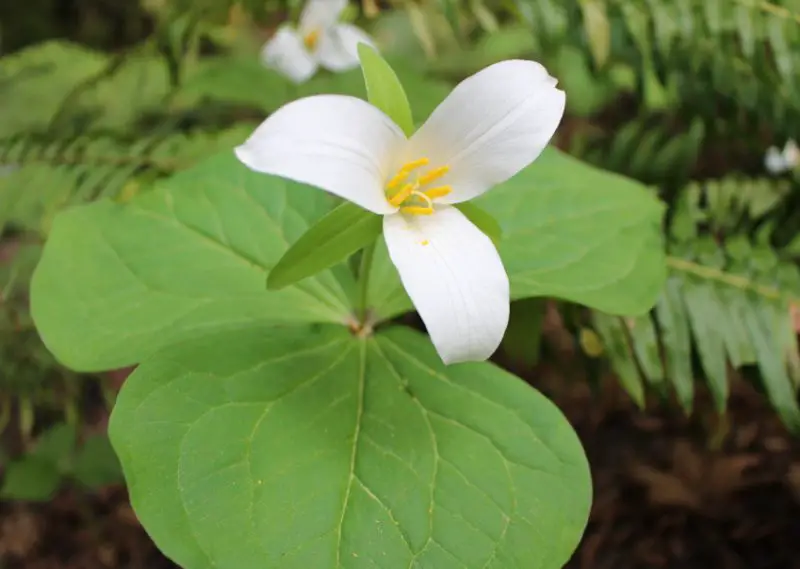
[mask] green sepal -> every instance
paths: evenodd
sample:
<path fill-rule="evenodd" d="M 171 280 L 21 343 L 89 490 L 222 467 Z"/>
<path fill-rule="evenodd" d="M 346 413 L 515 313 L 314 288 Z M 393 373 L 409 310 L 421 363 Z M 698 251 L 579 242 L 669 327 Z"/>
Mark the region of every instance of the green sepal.
<path fill-rule="evenodd" d="M 365 210 L 351 203 L 342 203 L 327 214 L 305 232 L 284 254 L 267 277 L 267 289 L 278 290 L 318 273 L 342 261 L 357 251 L 370 244 L 380 235 L 382 228 L 381 216 Z"/>
<path fill-rule="evenodd" d="M 358 52 L 369 102 L 382 111 L 389 117 L 409 136 L 414 133 L 414 124 L 410 105 L 406 94 L 400 81 L 391 66 L 380 56 L 376 50 L 362 42 L 358 47 Z"/>

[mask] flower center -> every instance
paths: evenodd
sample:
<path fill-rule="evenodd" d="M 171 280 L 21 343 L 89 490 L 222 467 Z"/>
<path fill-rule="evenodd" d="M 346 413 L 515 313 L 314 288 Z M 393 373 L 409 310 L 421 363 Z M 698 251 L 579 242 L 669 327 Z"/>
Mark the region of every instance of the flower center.
<path fill-rule="evenodd" d="M 399 169 L 396 175 L 387 182 L 386 187 L 387 198 L 390 204 L 395 207 L 399 207 L 402 213 L 417 215 L 429 215 L 434 213 L 433 200 L 448 195 L 452 190 L 452 186 L 443 185 L 425 188 L 446 174 L 450 170 L 447 165 L 427 170 L 425 173 L 420 174 L 417 170 L 429 164 L 429 158 L 420 158 L 420 159 L 408 162 Z"/>
<path fill-rule="evenodd" d="M 314 51 L 319 41 L 321 33 L 319 29 L 315 29 L 307 33 L 303 38 L 303 42 L 306 48 L 310 51 Z"/>

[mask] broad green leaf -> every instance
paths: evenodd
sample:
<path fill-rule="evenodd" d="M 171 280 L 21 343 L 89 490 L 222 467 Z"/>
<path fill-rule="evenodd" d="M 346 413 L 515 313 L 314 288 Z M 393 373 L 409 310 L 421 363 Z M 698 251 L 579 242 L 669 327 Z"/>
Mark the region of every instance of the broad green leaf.
<path fill-rule="evenodd" d="M 381 319 L 386 320 L 413 309 L 413 305 L 399 279 L 398 271 L 389 258 L 385 239 L 381 235 L 376 244 L 369 284 L 368 295 L 368 305 L 375 310 L 376 315 Z"/>
<path fill-rule="evenodd" d="M 612 314 L 635 315 L 648 311 L 655 303 L 662 289 L 666 273 L 661 231 L 662 205 L 645 186 L 624 177 L 594 168 L 553 148 L 548 148 L 533 164 L 508 181 L 491 190 L 475 202 L 500 222 L 504 235 L 498 248 L 510 278 L 512 299 L 544 296 L 561 298 Z M 395 271 L 383 256 L 384 247 L 379 249 L 373 274 L 376 284 L 370 291 L 370 303 L 383 320 L 413 309 L 402 289 Z M 470 251 L 464 250 L 464 258 L 469 258 Z"/>
<path fill-rule="evenodd" d="M 404 89 L 393 69 L 378 53 L 375 49 L 361 42 L 358 46 L 358 52 L 369 102 L 381 110 L 401 128 L 410 137 L 414 130 L 414 123 L 411 109 Z"/>
<path fill-rule="evenodd" d="M 58 216 L 32 281 L 32 313 L 38 330 L 47 347 L 65 364 L 79 370 L 113 369 L 136 363 L 153 350 L 185 337 L 255 321 L 279 324 L 310 322 L 344 322 L 349 316 L 348 288 L 353 283 L 326 272 L 277 293 L 264 290 L 267 274 L 293 241 L 332 206 L 332 198 L 322 191 L 247 170 L 229 151 L 163 182 L 160 187 L 124 205 L 104 201 L 70 210 Z"/>
<path fill-rule="evenodd" d="M 33 455 L 28 455 L 7 465 L 0 490 L 0 496 L 4 499 L 35 501 L 45 501 L 51 499 L 59 487 L 61 480 L 61 475 L 56 465 L 49 461 Z"/>
<path fill-rule="evenodd" d="M 587 521 L 591 495 L 589 470 L 577 436 L 554 405 L 519 379 L 486 362 L 445 367 L 425 336 L 404 328 L 389 329 L 374 337 L 359 340 L 342 328 L 325 327 L 313 335 L 299 330 L 243 329 L 178 345 L 142 364 L 123 386 L 110 422 L 111 440 L 121 459 L 135 511 L 151 537 L 168 556 L 184 569 L 325 569 L 383 567 L 455 569 L 522 567 L 560 569 L 574 550 Z"/>
<path fill-rule="evenodd" d="M 382 217 L 359 207 L 349 202 L 345 202 L 336 207 L 316 223 L 293 244 L 281 258 L 269 274 L 267 281 L 268 289 L 278 290 L 322 271 L 344 260 L 357 251 L 375 241 L 382 232 Z"/>
<path fill-rule="evenodd" d="M 463 202 L 455 205 L 469 220 L 485 234 L 497 245 L 498 245 L 502 238 L 502 228 L 498 222 L 491 215 L 481 208 L 473 203 L 469 202 Z"/>

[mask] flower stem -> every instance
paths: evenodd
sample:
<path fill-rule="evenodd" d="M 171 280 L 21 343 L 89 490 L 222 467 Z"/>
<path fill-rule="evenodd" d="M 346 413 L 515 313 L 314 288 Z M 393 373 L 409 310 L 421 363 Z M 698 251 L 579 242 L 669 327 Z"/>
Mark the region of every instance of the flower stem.
<path fill-rule="evenodd" d="M 357 317 L 362 326 L 366 323 L 368 312 L 369 277 L 375 250 L 375 244 L 374 242 L 362 250 L 360 266 L 358 275 L 359 285 L 359 293 L 357 309 L 358 310 Z"/>

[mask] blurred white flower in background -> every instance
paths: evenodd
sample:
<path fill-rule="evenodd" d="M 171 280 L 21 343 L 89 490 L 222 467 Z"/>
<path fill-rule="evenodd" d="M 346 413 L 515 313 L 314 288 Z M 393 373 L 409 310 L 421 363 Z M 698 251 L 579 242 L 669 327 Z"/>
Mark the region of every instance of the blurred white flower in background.
<path fill-rule="evenodd" d="M 338 21 L 341 14 L 347 5 L 347 0 L 308 0 L 301 14 L 297 28 L 287 24 L 280 27 L 262 49 L 261 58 L 265 65 L 281 73 L 296 83 L 302 83 L 311 78 L 320 66 L 333 72 L 343 72 L 359 66 L 357 47 L 360 42 L 374 47 L 374 42 L 367 34 L 356 26 Z"/>
<path fill-rule="evenodd" d="M 770 174 L 777 175 L 793 170 L 800 164 L 800 150 L 794 140 L 789 139 L 782 150 L 774 146 L 769 148 L 766 153 L 764 163 L 767 170 Z"/>

